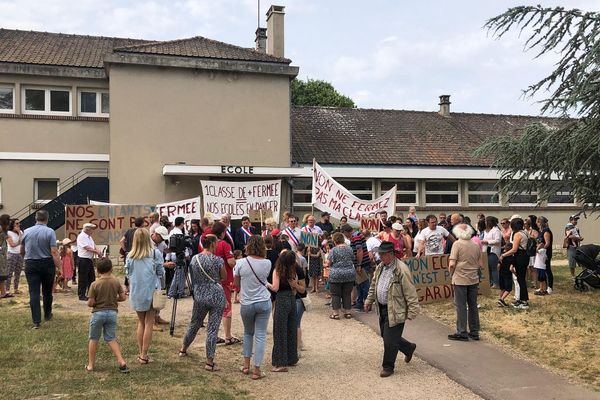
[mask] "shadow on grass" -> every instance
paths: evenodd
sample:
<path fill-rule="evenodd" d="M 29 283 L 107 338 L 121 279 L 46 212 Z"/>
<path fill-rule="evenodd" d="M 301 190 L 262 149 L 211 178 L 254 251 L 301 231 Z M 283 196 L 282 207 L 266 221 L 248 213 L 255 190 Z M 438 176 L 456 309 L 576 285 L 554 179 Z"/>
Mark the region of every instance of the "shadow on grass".
<path fill-rule="evenodd" d="M 87 360 L 87 340 L 89 315 L 56 313 L 52 321 L 43 323 L 40 330 L 32 330 L 30 311 L 13 303 L 7 302 L 0 305 L 0 370 L 3 397 L 11 399 L 47 398 L 61 396 L 72 398 L 118 399 L 172 399 L 246 399 L 247 392 L 236 387 L 236 383 L 216 374 L 205 373 L 202 369 L 203 361 L 198 359 L 196 366 L 181 362 L 173 345 L 167 338 L 154 335 L 151 353 L 156 362 L 142 366 L 136 363 L 137 347 L 135 336 L 135 319 L 125 316 L 119 316 L 119 340 L 131 370 L 130 374 L 119 374 L 115 358 L 106 345 L 100 343 L 95 371 L 90 373 L 83 370 Z"/>

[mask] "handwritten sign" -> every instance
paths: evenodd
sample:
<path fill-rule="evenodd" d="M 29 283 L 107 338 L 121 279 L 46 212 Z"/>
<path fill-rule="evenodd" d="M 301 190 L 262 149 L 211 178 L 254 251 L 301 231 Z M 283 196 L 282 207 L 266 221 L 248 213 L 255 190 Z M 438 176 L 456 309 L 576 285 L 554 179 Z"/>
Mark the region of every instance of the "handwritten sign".
<path fill-rule="evenodd" d="M 319 234 L 317 233 L 301 231 L 301 240 L 299 240 L 303 243 L 308 247 L 319 247 Z"/>
<path fill-rule="evenodd" d="M 373 232 L 379 232 L 381 224 L 380 219 L 381 218 L 375 217 L 362 217 L 360 221 L 360 227 L 361 231 L 367 230 Z"/>
<path fill-rule="evenodd" d="M 356 227 L 360 226 L 361 218 L 365 216 L 369 217 L 374 216 L 381 211 L 386 211 L 389 215 L 393 215 L 395 211 L 396 191 L 396 186 L 393 187 L 379 198 L 374 200 L 364 200 L 355 196 L 331 177 L 331 176 L 315 162 L 313 170 L 312 195 L 312 205 L 322 211 L 326 211 L 339 220 L 343 216 L 346 216 L 349 224 Z"/>
<path fill-rule="evenodd" d="M 252 210 L 256 210 L 263 209 L 272 211 L 273 217 L 278 222 L 281 206 L 281 180 L 272 180 L 270 181 L 252 181 L 240 182 L 218 181 L 201 181 L 203 193 L 203 204 L 205 213 L 210 213 L 216 218 L 220 218 L 222 214 L 230 214 L 232 219 L 240 219 L 244 216 L 249 215 Z"/>
<path fill-rule="evenodd" d="M 272 210 L 264 209 L 261 209 L 257 210 L 251 210 L 248 214 L 249 218 L 252 223 L 260 223 L 264 222 L 267 218 L 272 218 L 273 214 Z"/>
<path fill-rule="evenodd" d="M 96 244 L 109 245 L 113 245 L 117 244 L 126 231 L 134 226 L 135 219 L 138 217 L 144 217 L 144 227 L 149 227 L 149 222 L 147 218 L 148 214 L 155 210 L 155 206 L 147 205 L 67 205 L 65 208 L 65 227 L 66 237 L 74 241 L 83 228 L 83 224 L 88 223 L 96 224 L 97 228 L 94 232 L 93 237 Z"/>
<path fill-rule="evenodd" d="M 449 255 L 433 255 L 419 258 L 410 258 L 402 260 L 409 268 L 412 274 L 413 283 L 416 288 L 420 303 L 428 303 L 452 299 L 454 295 L 450 272 L 448 269 L 449 261 Z M 489 273 L 487 265 L 487 254 L 484 254 L 483 265 L 480 272 L 479 294 L 490 294 L 489 277 Z"/>
<path fill-rule="evenodd" d="M 195 197 L 193 198 L 169 203 L 157 204 L 156 209 L 160 216 L 166 215 L 172 223 L 177 217 L 183 217 L 185 222 L 185 228 L 188 233 L 190 229 L 190 223 L 192 219 L 201 219 L 200 206 L 200 197 Z"/>

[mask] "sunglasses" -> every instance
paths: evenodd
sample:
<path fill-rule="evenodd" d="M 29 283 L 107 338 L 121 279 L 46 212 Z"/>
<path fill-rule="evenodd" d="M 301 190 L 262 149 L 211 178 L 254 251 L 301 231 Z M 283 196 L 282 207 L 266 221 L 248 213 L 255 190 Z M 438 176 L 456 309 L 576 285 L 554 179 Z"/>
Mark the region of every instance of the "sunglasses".
<path fill-rule="evenodd" d="M 501 222 L 502 225 L 506 225 L 510 223 L 508 222 Z"/>

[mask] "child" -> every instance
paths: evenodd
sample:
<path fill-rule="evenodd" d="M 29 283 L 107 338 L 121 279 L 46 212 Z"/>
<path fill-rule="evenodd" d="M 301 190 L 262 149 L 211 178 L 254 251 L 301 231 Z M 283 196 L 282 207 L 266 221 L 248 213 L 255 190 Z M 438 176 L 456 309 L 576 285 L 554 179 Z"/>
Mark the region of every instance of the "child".
<path fill-rule="evenodd" d="M 238 266 L 241 261 L 243 256 L 243 252 L 240 250 L 234 250 L 233 253 L 234 258 L 236 261 L 236 266 L 233 268 L 239 268 Z M 235 294 L 234 303 L 239 303 L 239 294 L 240 290 L 239 288 L 234 286 Z"/>
<path fill-rule="evenodd" d="M 90 372 L 94 370 L 98 342 L 102 333 L 107 344 L 116 356 L 120 373 L 126 373 L 130 372 L 122 355 L 121 350 L 116 338 L 117 318 L 118 302 L 126 301 L 126 296 L 123 288 L 119 282 L 112 274 L 112 263 L 110 259 L 106 258 L 100 258 L 97 262 L 97 271 L 100 277 L 90 285 L 88 296 L 88 306 L 93 308 L 90 322 L 89 337 L 89 355 L 88 363 L 85 367 L 86 371 Z"/>
<path fill-rule="evenodd" d="M 66 238 L 61 242 L 62 246 L 59 253 L 60 254 L 61 262 L 62 290 L 65 291 L 71 289 L 68 285 L 68 281 L 73 278 L 73 258 L 72 251 L 70 246 L 71 240 Z"/>
<path fill-rule="evenodd" d="M 546 260 L 547 258 L 546 249 L 542 247 L 543 248 L 538 249 L 535 258 L 534 266 L 539 284 L 539 289 L 534 291 L 534 295 L 547 295 L 548 293 L 547 289 L 546 268 Z"/>

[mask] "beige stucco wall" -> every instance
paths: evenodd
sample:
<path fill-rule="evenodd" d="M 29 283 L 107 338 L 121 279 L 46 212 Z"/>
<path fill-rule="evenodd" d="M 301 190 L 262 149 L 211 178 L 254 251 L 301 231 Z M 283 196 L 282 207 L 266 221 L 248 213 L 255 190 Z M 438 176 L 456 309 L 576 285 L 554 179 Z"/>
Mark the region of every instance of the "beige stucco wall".
<path fill-rule="evenodd" d="M 158 203 L 163 201 L 180 199 L 184 196 L 199 194 L 200 186 L 176 184 L 169 178 L 162 177 L 162 167 L 166 164 L 186 163 L 192 165 L 219 165 L 290 166 L 290 115 L 289 78 L 285 76 L 199 71 L 184 69 L 112 65 L 110 72 L 111 116 L 110 121 L 111 201 L 119 203 Z"/>
<path fill-rule="evenodd" d="M 39 161 L 28 161 L 0 160 L 0 169 L 1 201 L 3 208 L 0 212 L 2 214 L 6 213 L 11 215 L 31 203 L 34 199 L 34 179 L 39 179 L 43 178 L 64 180 L 70 177 L 85 168 L 108 168 L 108 163 L 104 162 Z"/>

